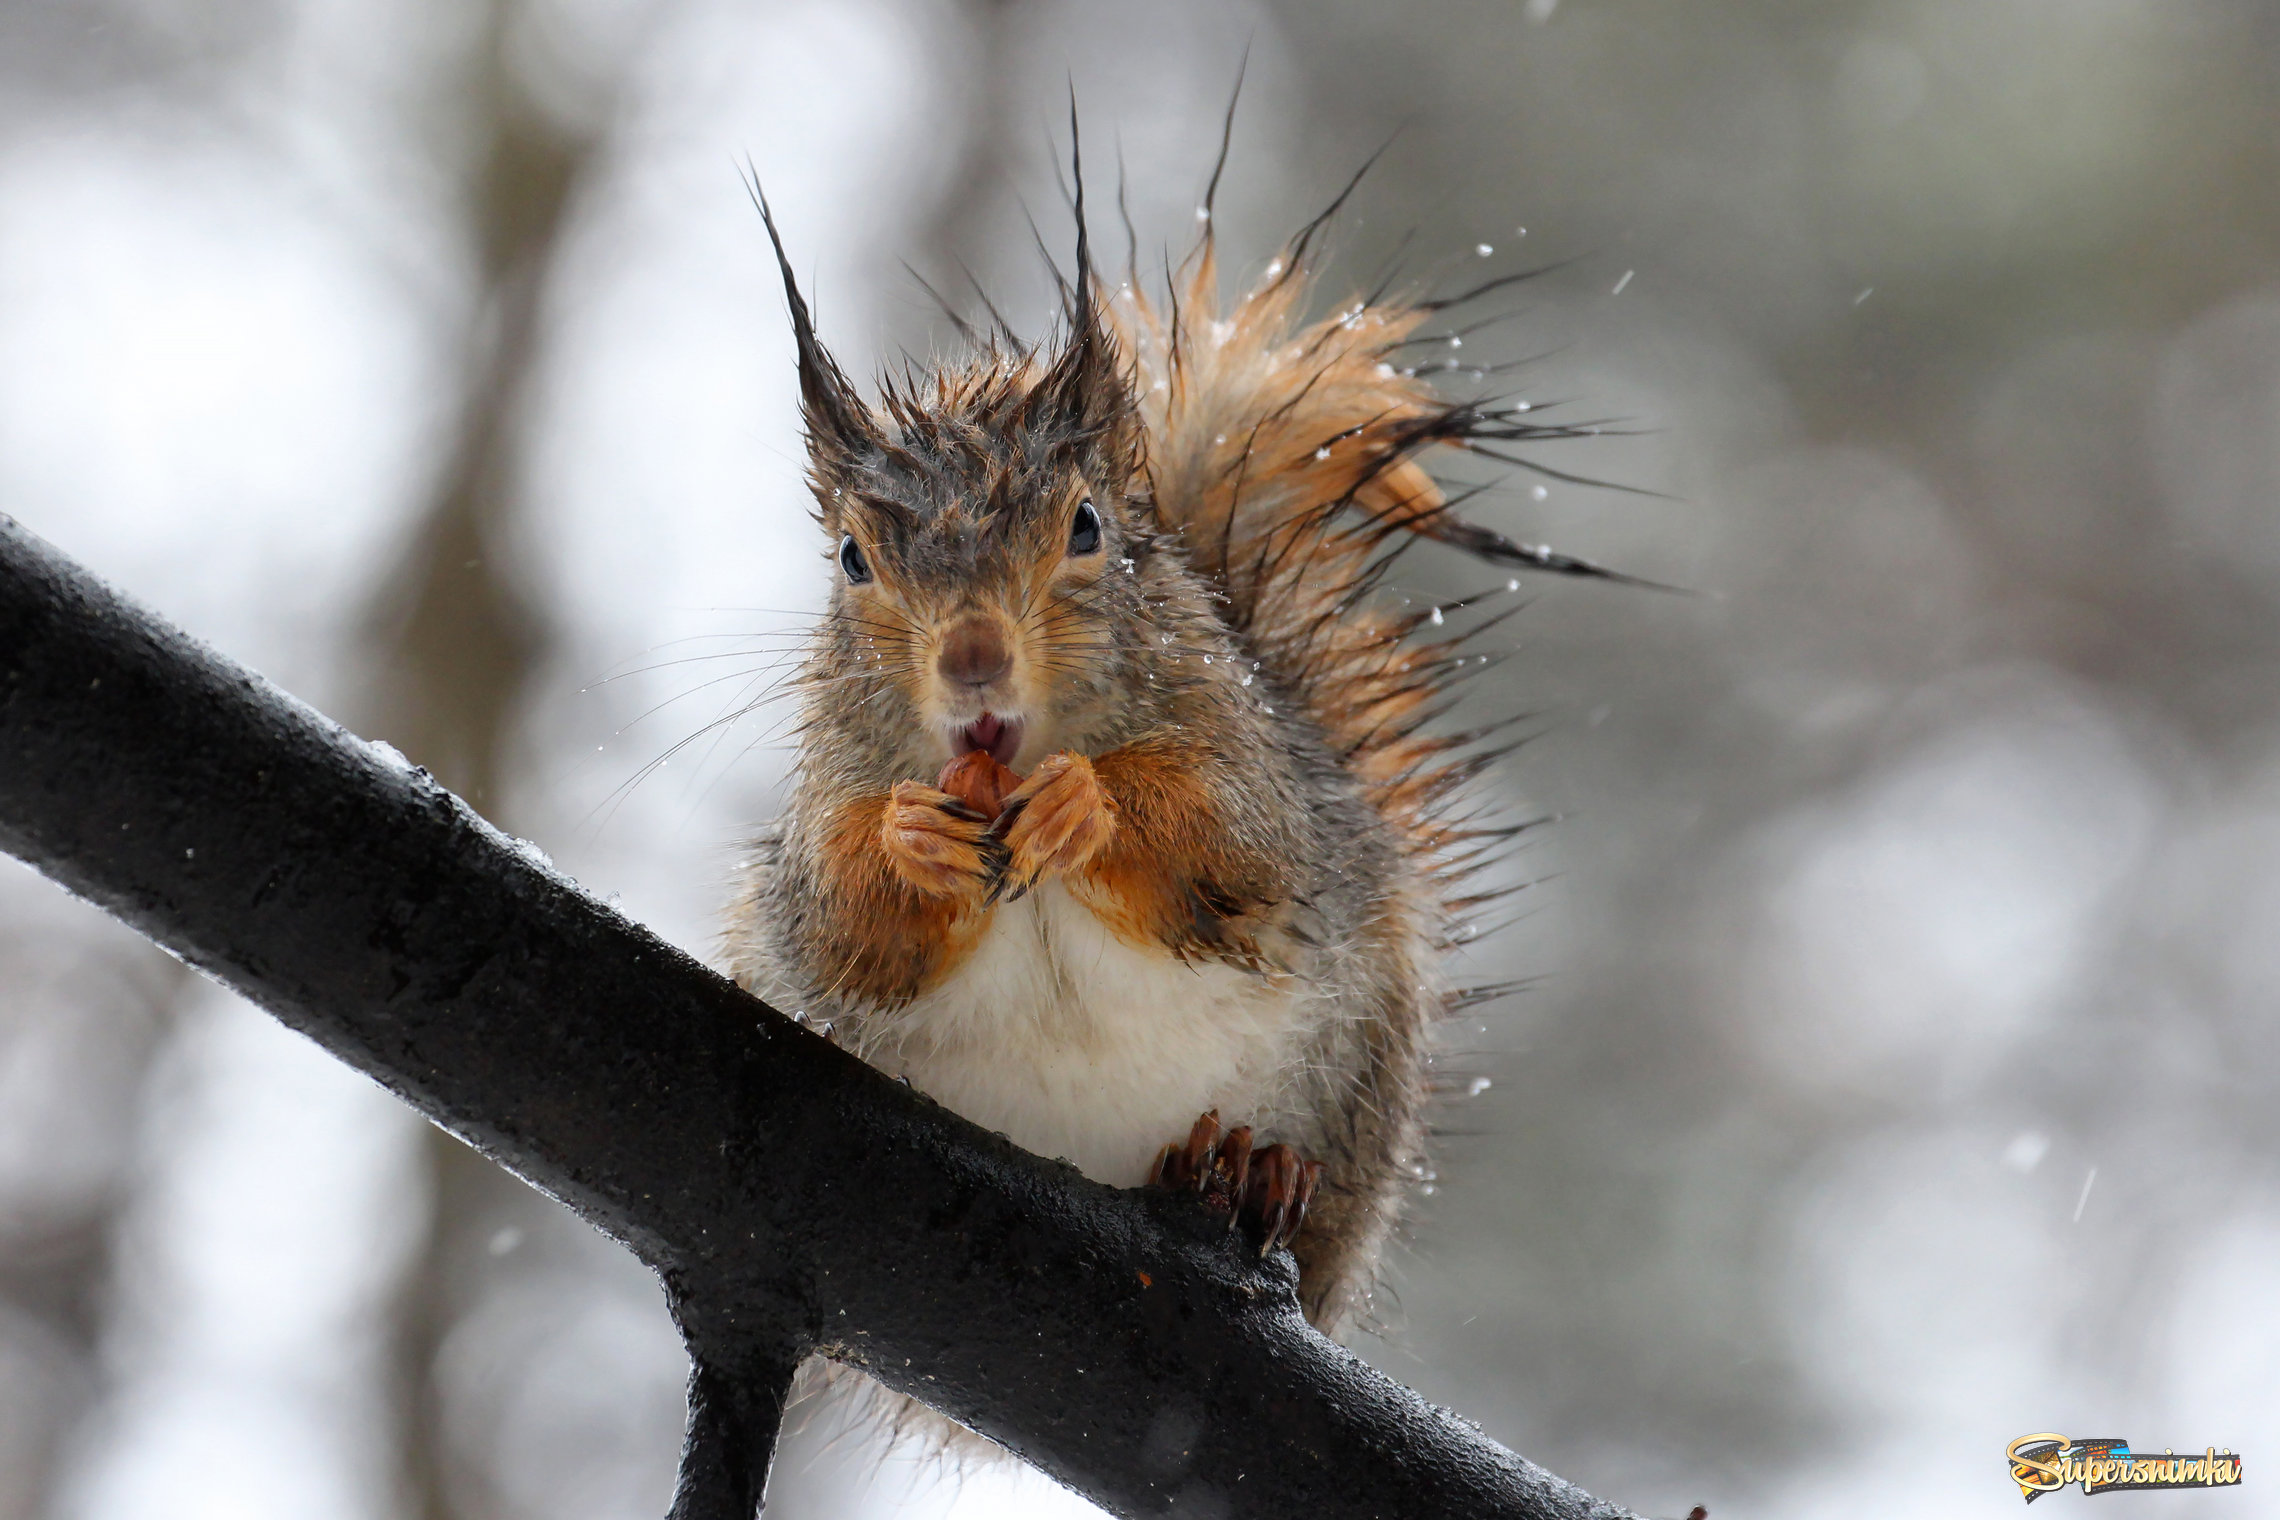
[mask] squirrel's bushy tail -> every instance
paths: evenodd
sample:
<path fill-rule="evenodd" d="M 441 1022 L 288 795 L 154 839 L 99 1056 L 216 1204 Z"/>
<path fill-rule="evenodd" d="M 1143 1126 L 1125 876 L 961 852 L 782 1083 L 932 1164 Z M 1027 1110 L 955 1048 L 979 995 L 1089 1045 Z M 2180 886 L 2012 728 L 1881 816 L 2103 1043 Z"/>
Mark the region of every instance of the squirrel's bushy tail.
<path fill-rule="evenodd" d="M 1415 536 L 1445 542 L 1493 563 L 1552 573 L 1628 579 L 1541 547 L 1523 545 L 1463 517 L 1420 458 L 1437 445 L 1459 446 L 1547 474 L 1539 465 L 1506 456 L 1501 445 L 1580 435 L 1585 429 L 1525 421 L 1478 403 L 1451 403 L 1434 392 L 1430 368 L 1403 360 L 1432 314 L 1470 297 L 1445 302 L 1365 300 L 1309 321 L 1309 246 L 1320 221 L 1303 231 L 1232 305 L 1222 307 L 1209 235 L 1173 278 L 1163 307 L 1127 283 L 1101 303 L 1132 369 L 1145 425 L 1147 465 L 1159 527 L 1181 540 L 1190 563 L 1224 591 L 1227 617 L 1285 689 L 1308 709 L 1380 812 L 1401 827 L 1416 854 L 1451 888 L 1493 834 L 1450 816 L 1452 795 L 1495 756 L 1480 745 L 1488 730 L 1443 731 L 1434 725 L 1470 655 L 1459 653 L 1467 633 L 1431 634 L 1448 609 L 1395 610 L 1371 595 L 1395 553 Z"/>

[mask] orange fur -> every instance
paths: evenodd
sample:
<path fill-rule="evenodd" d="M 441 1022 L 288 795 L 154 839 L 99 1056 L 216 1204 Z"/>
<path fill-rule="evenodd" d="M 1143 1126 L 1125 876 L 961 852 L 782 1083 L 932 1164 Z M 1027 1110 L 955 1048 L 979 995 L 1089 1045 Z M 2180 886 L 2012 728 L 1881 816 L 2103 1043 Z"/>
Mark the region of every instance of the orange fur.
<path fill-rule="evenodd" d="M 906 1000 L 954 969 L 972 949 L 988 919 L 982 902 L 989 885 L 989 867 L 981 845 L 986 825 L 945 813 L 940 804 L 957 800 L 918 784 L 905 782 L 884 797 L 857 798 L 832 810 L 820 850 L 831 908 L 832 963 L 840 969 L 837 993 L 892 1004 Z"/>
<path fill-rule="evenodd" d="M 1462 776 L 1449 741 L 1414 732 L 1435 697 L 1454 640 L 1410 644 L 1406 620 L 1366 604 L 1370 570 L 1390 537 L 1426 529 L 1446 511 L 1444 494 L 1415 456 L 1426 424 L 1445 410 L 1428 382 L 1385 357 L 1424 322 L 1426 310 L 1396 302 L 1354 306 L 1309 323 L 1303 313 L 1312 288 L 1297 249 L 1271 262 L 1261 280 L 1222 311 L 1215 256 L 1207 239 L 1167 314 L 1129 285 L 1104 305 L 1137 372 L 1156 511 L 1162 527 L 1181 533 L 1191 563 L 1225 591 L 1229 619 L 1291 688 L 1383 815 L 1401 829 L 1415 857 L 1430 857 L 1454 838 L 1434 817 Z"/>
<path fill-rule="evenodd" d="M 1074 879 L 1075 893 L 1112 931 L 1129 943 L 1159 947 L 1183 957 L 1201 953 L 1244 962 L 1256 961 L 1259 949 L 1243 916 L 1273 898 L 1272 873 L 1266 862 L 1245 857 L 1232 846 L 1205 779 L 1212 757 L 1201 744 L 1152 739 L 1102 755 L 1092 766 L 1104 790 L 1116 799 L 1120 827 L 1114 836 Z"/>

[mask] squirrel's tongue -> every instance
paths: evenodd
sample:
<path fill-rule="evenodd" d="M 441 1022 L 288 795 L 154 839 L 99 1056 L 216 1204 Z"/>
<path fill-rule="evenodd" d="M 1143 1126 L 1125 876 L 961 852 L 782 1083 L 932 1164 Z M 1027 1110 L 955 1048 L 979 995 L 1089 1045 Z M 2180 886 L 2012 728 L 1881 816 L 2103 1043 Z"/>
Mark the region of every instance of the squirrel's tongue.
<path fill-rule="evenodd" d="M 1009 766 L 1020 746 L 1020 724 L 1008 723 L 992 714 L 985 714 L 958 732 L 956 744 L 959 753 L 981 751 L 989 753 L 998 764 Z"/>

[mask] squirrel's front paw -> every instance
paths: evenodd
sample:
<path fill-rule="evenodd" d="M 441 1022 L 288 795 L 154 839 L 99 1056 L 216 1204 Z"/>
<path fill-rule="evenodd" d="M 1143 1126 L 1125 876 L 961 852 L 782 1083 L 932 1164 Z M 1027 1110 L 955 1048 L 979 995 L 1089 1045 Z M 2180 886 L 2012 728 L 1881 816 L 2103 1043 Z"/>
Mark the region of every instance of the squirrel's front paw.
<path fill-rule="evenodd" d="M 991 819 L 957 797 L 919 782 L 898 782 L 887 799 L 881 829 L 881 841 L 888 860 L 899 876 L 928 896 L 980 898 L 1000 876 L 1004 850 L 991 834 Z"/>
<path fill-rule="evenodd" d="M 1107 845 L 1116 830 L 1115 806 L 1101 787 L 1090 760 L 1072 752 L 1059 752 L 1047 757 L 1005 801 L 991 832 L 1003 842 L 1008 856 L 1003 881 L 1017 898 L 1048 873 L 1065 874 L 1083 868 Z"/>

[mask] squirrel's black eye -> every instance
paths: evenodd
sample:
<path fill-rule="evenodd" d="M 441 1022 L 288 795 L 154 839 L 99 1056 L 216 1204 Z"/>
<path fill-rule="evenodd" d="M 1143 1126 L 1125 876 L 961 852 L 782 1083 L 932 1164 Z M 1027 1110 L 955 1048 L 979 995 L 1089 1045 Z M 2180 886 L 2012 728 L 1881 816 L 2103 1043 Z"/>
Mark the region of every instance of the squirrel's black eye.
<path fill-rule="evenodd" d="M 855 584 L 862 584 L 872 580 L 872 571 L 862 550 L 852 535 L 843 536 L 838 555 L 840 564 L 849 582 Z"/>
<path fill-rule="evenodd" d="M 1068 540 L 1068 553 L 1075 555 L 1089 554 L 1099 550 L 1102 540 L 1102 528 L 1100 516 L 1092 501 L 1088 499 L 1081 502 L 1073 518 Z"/>

